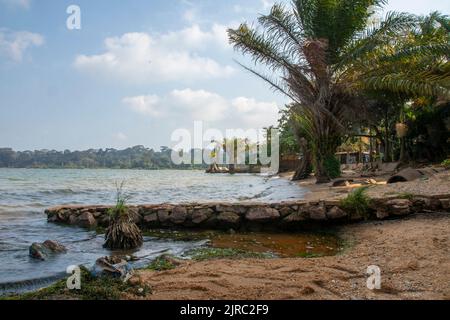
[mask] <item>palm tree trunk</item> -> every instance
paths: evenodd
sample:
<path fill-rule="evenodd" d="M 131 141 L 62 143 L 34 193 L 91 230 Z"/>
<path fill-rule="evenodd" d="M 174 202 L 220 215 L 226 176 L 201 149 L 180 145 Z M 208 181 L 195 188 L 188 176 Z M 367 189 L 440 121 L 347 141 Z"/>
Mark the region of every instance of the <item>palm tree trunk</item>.
<path fill-rule="evenodd" d="M 317 141 L 317 145 L 313 149 L 313 158 L 315 171 L 316 181 L 317 184 L 321 184 L 330 182 L 334 178 L 336 178 L 336 173 L 340 171 L 340 163 L 338 168 L 331 168 L 330 165 L 330 160 L 335 159 L 336 155 L 336 151 L 340 143 L 340 136 L 337 134 L 329 134 L 327 135 L 322 135 Z M 337 172 L 332 172 L 330 171 L 333 169 Z"/>
<path fill-rule="evenodd" d="M 292 179 L 292 181 L 297 181 L 306 179 L 310 176 L 312 164 L 311 163 L 311 155 L 310 151 L 305 148 L 303 150 L 303 155 L 301 160 Z"/>

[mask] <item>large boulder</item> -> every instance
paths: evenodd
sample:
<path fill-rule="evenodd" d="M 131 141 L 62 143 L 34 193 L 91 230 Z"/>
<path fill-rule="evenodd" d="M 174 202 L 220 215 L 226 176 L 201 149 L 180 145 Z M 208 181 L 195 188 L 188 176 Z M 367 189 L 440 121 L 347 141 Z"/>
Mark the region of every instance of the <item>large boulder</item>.
<path fill-rule="evenodd" d="M 84 228 L 92 228 L 96 226 L 97 225 L 97 221 L 96 220 L 91 212 L 86 211 L 86 212 L 81 213 L 77 219 L 77 225 Z"/>
<path fill-rule="evenodd" d="M 333 220 L 342 219 L 347 217 L 348 215 L 349 214 L 337 206 L 333 206 L 326 214 L 328 218 L 328 219 Z"/>
<path fill-rule="evenodd" d="M 216 218 L 217 225 L 222 229 L 227 229 L 225 230 L 231 229 L 229 228 L 235 229 L 239 227 L 240 217 L 239 215 L 233 212 L 221 212 Z"/>
<path fill-rule="evenodd" d="M 146 214 L 143 219 L 145 226 L 152 228 L 160 226 L 159 225 L 158 215 L 155 211 L 154 213 Z"/>
<path fill-rule="evenodd" d="M 321 221 L 326 220 L 327 220 L 326 212 L 326 208 L 324 204 L 320 204 L 316 205 L 312 205 L 302 208 L 303 212 L 308 213 L 311 220 Z"/>
<path fill-rule="evenodd" d="M 180 225 L 184 223 L 186 221 L 187 217 L 187 211 L 186 207 L 183 207 L 180 206 L 173 208 L 172 212 L 169 219 L 171 220 L 169 221 L 176 225 Z"/>
<path fill-rule="evenodd" d="M 158 210 L 157 214 L 159 222 L 160 222 L 162 226 L 169 226 L 171 225 L 170 218 L 170 213 L 168 210 L 162 209 L 160 210 Z"/>
<path fill-rule="evenodd" d="M 275 209 L 267 207 L 257 207 L 249 210 L 246 215 L 246 219 L 252 222 L 268 222 L 276 220 L 280 218 L 280 213 Z"/>
<path fill-rule="evenodd" d="M 49 240 L 44 241 L 46 242 L 40 243 L 34 243 L 30 246 L 29 250 L 29 254 L 32 258 L 42 260 L 46 260 L 51 255 L 57 253 L 66 253 L 67 251 L 66 247 L 59 243 L 55 241 Z"/>
<path fill-rule="evenodd" d="M 198 225 L 203 223 L 209 219 L 210 219 L 213 213 L 213 210 L 208 208 L 201 208 L 199 209 L 194 209 L 193 213 L 192 214 L 191 220 L 194 225 Z"/>
<path fill-rule="evenodd" d="M 303 224 L 307 219 L 304 213 L 297 211 L 284 218 L 282 221 L 282 226 L 288 228 L 298 227 L 299 226 Z"/>

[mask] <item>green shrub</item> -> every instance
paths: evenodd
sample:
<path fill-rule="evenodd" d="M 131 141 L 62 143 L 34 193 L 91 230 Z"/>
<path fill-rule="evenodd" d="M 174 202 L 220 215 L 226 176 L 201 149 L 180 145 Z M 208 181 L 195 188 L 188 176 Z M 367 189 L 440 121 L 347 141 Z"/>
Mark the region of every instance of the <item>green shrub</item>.
<path fill-rule="evenodd" d="M 369 217 L 370 209 L 370 203 L 371 199 L 366 193 L 369 187 L 362 187 L 357 189 L 356 189 L 349 194 L 346 198 L 341 201 L 341 207 L 352 215 L 362 216 L 367 219 Z"/>
<path fill-rule="evenodd" d="M 148 267 L 148 269 L 156 271 L 163 271 L 170 270 L 176 268 L 176 266 L 171 259 L 164 255 L 158 257 L 154 260 L 152 262 Z"/>
<path fill-rule="evenodd" d="M 450 169 L 450 159 L 447 159 L 443 161 L 441 165 L 445 167 L 446 169 Z"/>
<path fill-rule="evenodd" d="M 341 176 L 341 165 L 339 160 L 334 156 L 330 156 L 324 160 L 324 166 L 327 173 L 331 180 L 339 177 Z"/>

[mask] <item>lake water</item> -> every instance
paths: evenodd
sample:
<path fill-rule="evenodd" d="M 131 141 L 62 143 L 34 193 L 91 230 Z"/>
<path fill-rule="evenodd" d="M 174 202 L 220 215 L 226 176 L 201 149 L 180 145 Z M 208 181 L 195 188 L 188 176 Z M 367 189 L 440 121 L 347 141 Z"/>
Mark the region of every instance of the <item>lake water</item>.
<path fill-rule="evenodd" d="M 67 204 L 113 204 L 116 183 L 125 182 L 125 190 L 131 197 L 130 204 L 144 204 L 219 201 L 257 201 L 272 202 L 286 200 L 301 199 L 306 191 L 284 179 L 254 175 L 209 175 L 201 171 L 175 171 L 91 170 L 0 169 L 0 293 L 15 292 L 41 287 L 62 276 L 68 265 L 91 264 L 98 258 L 112 253 L 102 248 L 103 237 L 91 231 L 47 223 L 44 210 L 51 206 Z M 139 263 L 147 263 L 164 252 L 179 256 L 196 247 L 204 245 L 206 241 L 188 242 L 165 240 L 146 237 L 144 246 L 133 254 L 142 258 Z M 65 245 L 69 253 L 56 256 L 46 261 L 36 261 L 28 257 L 28 248 L 34 242 L 42 242 L 48 239 L 55 240 Z"/>

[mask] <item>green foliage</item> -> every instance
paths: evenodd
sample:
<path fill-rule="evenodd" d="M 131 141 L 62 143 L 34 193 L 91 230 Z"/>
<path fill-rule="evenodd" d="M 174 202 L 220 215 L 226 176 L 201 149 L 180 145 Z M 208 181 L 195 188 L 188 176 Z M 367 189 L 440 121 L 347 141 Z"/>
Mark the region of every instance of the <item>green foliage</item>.
<path fill-rule="evenodd" d="M 446 169 L 450 169 L 450 159 L 447 159 L 443 161 L 441 165 L 445 167 Z"/>
<path fill-rule="evenodd" d="M 406 192 L 402 193 L 399 193 L 397 197 L 401 199 L 405 199 L 410 200 L 410 201 L 414 199 L 414 194 Z"/>
<path fill-rule="evenodd" d="M 366 193 L 369 187 L 362 187 L 352 191 L 346 198 L 341 201 L 341 205 L 343 209 L 347 211 L 353 215 L 360 216 L 367 218 L 369 217 L 370 209 L 370 205 L 371 199 Z"/>
<path fill-rule="evenodd" d="M 116 183 L 116 204 L 112 209 L 111 207 L 108 211 L 109 216 L 114 220 L 116 220 L 127 215 L 128 213 L 128 208 L 126 204 L 130 199 L 130 196 L 125 194 L 124 191 L 125 181 L 123 181 L 119 184 Z"/>
<path fill-rule="evenodd" d="M 68 169 L 100 168 L 123 169 L 143 169 L 147 170 L 168 169 L 203 169 L 208 168 L 206 164 L 195 165 L 190 163 L 188 164 L 174 165 L 171 160 L 171 154 L 172 150 L 168 148 L 162 148 L 160 152 L 141 146 L 136 146 L 122 150 L 109 149 L 93 149 L 82 151 L 73 151 L 67 150 L 63 151 L 47 150 L 25 151 L 15 151 L 9 148 L 0 148 L 0 167 L 25 168 L 52 168 L 57 169 L 61 168 Z"/>
<path fill-rule="evenodd" d="M 308 259 L 313 258 L 318 258 L 323 257 L 326 255 L 319 253 L 302 252 L 298 254 L 297 253 L 297 257 Z"/>
<path fill-rule="evenodd" d="M 324 161 L 324 167 L 326 171 L 326 172 L 330 179 L 334 179 L 340 177 L 341 175 L 341 165 L 338 159 L 334 156 L 328 156 Z"/>
<path fill-rule="evenodd" d="M 148 267 L 148 269 L 156 271 L 164 271 L 173 269 L 177 266 L 172 262 L 173 261 L 166 256 L 164 255 L 158 257 L 154 260 L 152 262 Z"/>
<path fill-rule="evenodd" d="M 195 249 L 187 253 L 187 255 L 192 257 L 193 260 L 201 261 L 215 259 L 235 259 L 256 258 L 266 258 L 270 257 L 270 254 L 264 253 L 249 252 L 244 250 L 228 248 L 219 248 L 208 247 L 204 248 Z"/>

